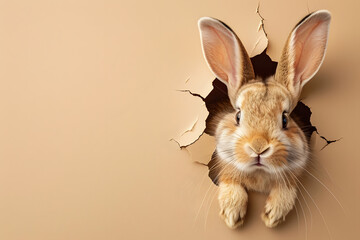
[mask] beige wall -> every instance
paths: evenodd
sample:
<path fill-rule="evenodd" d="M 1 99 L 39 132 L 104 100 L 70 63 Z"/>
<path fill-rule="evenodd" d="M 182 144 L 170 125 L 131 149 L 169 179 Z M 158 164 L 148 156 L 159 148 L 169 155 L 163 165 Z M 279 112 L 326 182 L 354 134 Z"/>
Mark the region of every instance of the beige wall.
<path fill-rule="evenodd" d="M 297 204 L 298 215 L 294 210 L 287 218 L 287 222 L 275 229 L 267 229 L 259 218 L 266 197 L 260 194 L 252 194 L 245 226 L 238 230 L 229 230 L 218 216 L 216 188 L 207 177 L 207 167 L 197 165 L 186 150 L 179 150 L 177 144 L 168 139 L 178 136 L 193 122 L 202 106 L 200 100 L 174 90 L 185 87 L 200 93 L 206 93 L 213 78 L 202 57 L 196 19 L 202 16 L 212 16 L 223 20 L 236 31 L 247 49 L 251 49 L 259 20 L 255 12 L 257 1 L 44 1 L 0 1 L 0 238 L 5 240 L 22 239 L 294 239 L 357 239 L 360 233 L 359 225 L 360 204 L 358 140 L 360 133 L 359 90 L 360 60 L 358 15 L 360 7 L 357 1 L 291 1 L 287 0 L 261 1 L 260 11 L 264 17 L 270 43 L 269 55 L 277 59 L 290 28 L 311 10 L 328 9 L 333 15 L 327 56 L 321 69 L 304 91 L 305 102 L 313 111 L 312 120 L 322 134 L 331 139 L 343 138 L 319 152 L 324 142 L 315 136 L 314 164 L 310 170 L 326 187 L 309 175 L 305 175 L 303 182 L 308 192 L 303 191 L 306 202 L 299 196 L 301 204 Z M 210 152 L 205 144 L 202 157 Z M 341 201 L 342 209 L 332 195 Z M 196 84 L 205 81 L 209 85 Z"/>

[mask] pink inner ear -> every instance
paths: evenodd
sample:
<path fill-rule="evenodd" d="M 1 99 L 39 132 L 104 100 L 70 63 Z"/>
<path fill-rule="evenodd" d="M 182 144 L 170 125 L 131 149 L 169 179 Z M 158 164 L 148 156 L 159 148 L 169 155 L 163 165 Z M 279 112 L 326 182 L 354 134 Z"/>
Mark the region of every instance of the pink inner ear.
<path fill-rule="evenodd" d="M 226 82 L 230 84 L 234 87 L 236 87 L 239 80 L 240 61 L 238 41 L 236 37 L 233 33 L 220 23 L 215 22 L 210 22 L 201 26 L 204 52 L 207 61 L 210 67 L 216 76 L 221 80 Z"/>
<path fill-rule="evenodd" d="M 221 57 L 220 62 L 221 60 L 226 72 L 231 76 L 226 76 L 226 81 L 228 81 L 232 86 L 236 86 L 236 78 L 235 80 L 236 73 L 236 69 L 235 65 L 236 59 L 237 58 L 241 57 L 236 55 L 236 50 L 238 50 L 236 39 L 234 39 L 234 36 L 229 36 L 228 32 L 223 35 L 227 37 L 222 37 L 217 31 L 216 29 L 212 28 L 211 28 L 222 43 L 222 47 L 225 48 L 218 52 L 218 53 Z M 229 77 L 230 79 L 231 82 L 229 82 Z M 229 40 L 232 39 L 233 41 Z"/>
<path fill-rule="evenodd" d="M 225 56 L 224 57 L 224 52 L 226 52 L 226 50 L 224 46 L 217 43 L 217 38 L 216 40 L 212 38 L 208 38 L 204 35 L 204 52 L 208 63 L 214 74 L 222 80 L 228 82 L 228 77 L 226 73 L 226 69 L 228 68 L 225 63 L 224 59 L 229 57 Z"/>
<path fill-rule="evenodd" d="M 295 79 L 294 84 L 298 83 L 299 80 L 302 87 L 317 71 L 320 66 L 324 56 L 327 40 L 328 22 L 319 19 L 317 20 L 313 20 L 312 22 L 299 27 L 295 33 L 294 44 L 295 59 L 294 63 L 295 75 Z"/>

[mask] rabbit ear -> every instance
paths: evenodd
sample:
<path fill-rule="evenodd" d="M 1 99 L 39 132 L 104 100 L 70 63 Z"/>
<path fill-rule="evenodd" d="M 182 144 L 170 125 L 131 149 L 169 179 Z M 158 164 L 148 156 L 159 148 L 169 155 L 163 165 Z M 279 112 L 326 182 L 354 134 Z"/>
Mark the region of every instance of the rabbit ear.
<path fill-rule="evenodd" d="M 203 52 L 205 58 L 209 67 L 216 77 L 227 85 L 230 100 L 234 107 L 238 91 L 241 86 L 248 81 L 255 78 L 254 70 L 248 55 L 244 47 L 241 42 L 235 34 L 230 28 L 220 21 L 209 17 L 203 17 L 198 22 Z"/>
<path fill-rule="evenodd" d="M 329 27 L 331 16 L 329 12 L 325 10 L 321 10 L 310 14 L 297 24 L 297 25 L 291 33 L 287 41 L 275 74 L 275 79 L 287 87 L 293 96 L 294 103 L 296 103 L 301 92 L 302 87 L 314 76 L 322 64 L 325 54 L 327 43 Z"/>

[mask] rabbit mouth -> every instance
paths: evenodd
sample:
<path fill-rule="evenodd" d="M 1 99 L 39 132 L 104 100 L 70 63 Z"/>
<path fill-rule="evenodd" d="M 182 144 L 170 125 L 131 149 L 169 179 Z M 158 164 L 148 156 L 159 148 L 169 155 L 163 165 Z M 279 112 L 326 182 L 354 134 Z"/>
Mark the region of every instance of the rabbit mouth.
<path fill-rule="evenodd" d="M 261 163 L 254 163 L 252 166 L 256 168 L 256 169 L 261 168 L 267 168 L 267 166 Z"/>
<path fill-rule="evenodd" d="M 261 160 L 262 158 L 258 155 L 255 159 L 255 163 L 251 164 L 254 166 L 261 167 L 266 167 L 262 162 L 261 164 Z"/>

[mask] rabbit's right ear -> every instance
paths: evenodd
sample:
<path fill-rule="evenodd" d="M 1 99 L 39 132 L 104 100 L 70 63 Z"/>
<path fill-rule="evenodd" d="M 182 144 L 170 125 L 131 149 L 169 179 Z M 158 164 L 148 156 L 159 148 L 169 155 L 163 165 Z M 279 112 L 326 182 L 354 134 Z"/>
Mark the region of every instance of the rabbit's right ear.
<path fill-rule="evenodd" d="M 232 30 L 220 21 L 209 17 L 203 17 L 198 22 L 203 52 L 205 58 L 209 67 L 216 77 L 227 85 L 228 93 L 231 102 L 234 107 L 239 88 L 248 81 L 255 78 L 254 70 L 248 55 L 244 47 L 238 38 Z"/>

